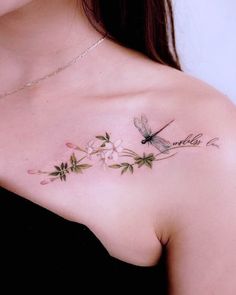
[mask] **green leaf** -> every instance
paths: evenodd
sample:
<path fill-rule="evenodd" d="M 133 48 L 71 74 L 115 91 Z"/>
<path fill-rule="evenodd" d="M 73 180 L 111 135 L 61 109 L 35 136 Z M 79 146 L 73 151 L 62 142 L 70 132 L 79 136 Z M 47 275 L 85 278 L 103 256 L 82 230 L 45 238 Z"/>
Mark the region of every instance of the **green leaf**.
<path fill-rule="evenodd" d="M 114 164 L 107 166 L 111 168 L 117 169 L 121 167 L 121 165 L 117 164 Z"/>
<path fill-rule="evenodd" d="M 77 163 L 77 159 L 74 153 L 73 153 L 70 158 L 70 161 L 72 165 L 76 164 Z"/>
<path fill-rule="evenodd" d="M 139 157 L 134 157 L 134 161 L 135 160 L 137 161 L 141 159 L 142 161 L 142 158 L 138 156 Z"/>
<path fill-rule="evenodd" d="M 138 163 L 138 168 L 142 167 L 144 164 L 144 162 L 142 161 Z"/>
<path fill-rule="evenodd" d="M 134 170 L 132 165 L 129 165 L 129 170 L 133 175 L 133 172 Z"/>
<path fill-rule="evenodd" d="M 82 164 L 75 166 L 82 169 L 86 169 L 92 167 L 92 165 L 86 164 Z"/>
<path fill-rule="evenodd" d="M 103 136 L 97 136 L 95 137 L 101 140 L 105 140 L 107 139 Z"/>
<path fill-rule="evenodd" d="M 121 175 L 125 173 L 127 171 L 128 167 L 129 166 L 127 166 L 123 168 L 121 172 Z"/>
<path fill-rule="evenodd" d="M 120 164 L 123 166 L 127 166 L 131 165 L 127 162 L 124 162 Z"/>
<path fill-rule="evenodd" d="M 155 160 L 155 156 L 153 154 L 149 154 L 145 159 L 152 161 Z"/>
<path fill-rule="evenodd" d="M 62 169 L 58 166 L 53 166 L 59 171 Z"/>
<path fill-rule="evenodd" d="M 152 168 L 152 163 L 148 161 L 145 161 L 144 163 L 147 167 Z"/>
<path fill-rule="evenodd" d="M 76 166 L 74 170 L 75 173 L 79 173 L 82 174 L 83 173 L 82 169 L 77 166 Z"/>
<path fill-rule="evenodd" d="M 57 176 L 61 173 L 59 172 L 60 171 L 56 172 L 49 173 L 49 175 L 56 176 Z"/>
<path fill-rule="evenodd" d="M 63 180 L 66 181 L 66 175 L 64 174 L 62 175 L 60 175 L 60 180 L 63 181 Z"/>

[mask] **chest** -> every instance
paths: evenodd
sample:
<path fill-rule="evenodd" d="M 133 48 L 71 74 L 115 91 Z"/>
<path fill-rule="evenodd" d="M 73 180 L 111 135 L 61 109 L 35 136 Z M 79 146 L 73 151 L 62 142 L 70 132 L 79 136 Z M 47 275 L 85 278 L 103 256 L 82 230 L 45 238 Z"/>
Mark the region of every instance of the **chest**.
<path fill-rule="evenodd" d="M 62 121 L 53 120 L 46 124 L 33 120 L 31 116 L 26 116 L 14 119 L 10 119 L 5 126 L 1 126 L 0 131 L 3 135 L 1 143 L 0 167 L 0 184 L 6 188 L 27 199 L 69 220 L 75 221 L 89 226 L 106 248 L 113 256 L 136 263 L 152 264 L 156 260 L 160 253 L 158 245 L 152 226 L 151 218 L 153 211 L 148 200 L 149 196 L 145 196 L 145 186 L 142 181 L 143 177 L 140 173 L 135 176 L 129 172 L 125 175 L 121 175 L 120 170 L 109 168 L 104 162 L 103 153 L 96 152 L 105 140 L 96 138 L 96 142 L 92 146 L 90 136 L 93 126 L 86 127 L 84 122 L 76 128 L 73 124 L 69 124 L 65 127 Z M 115 165 L 117 160 L 115 156 L 117 152 L 111 146 L 105 153 L 110 164 Z M 105 123 L 101 123 L 95 127 L 101 132 L 95 130 L 94 134 L 98 136 L 107 136 L 102 130 Z M 113 128 L 114 133 L 119 133 L 119 129 Z"/>
<path fill-rule="evenodd" d="M 131 163 L 135 160 L 127 153 L 121 157 L 120 149 L 129 148 L 141 153 L 144 147 L 140 142 L 140 135 L 132 124 L 132 115 L 129 110 L 124 111 L 122 117 L 118 106 L 115 111 L 109 105 L 92 107 L 75 104 L 62 106 L 59 101 L 59 106 L 45 105 L 40 108 L 35 108 L 29 105 L 26 109 L 16 103 L 11 108 L 10 104 L 1 109 L 1 117 L 0 132 L 1 136 L 0 149 L 0 179 L 1 185 L 53 211 L 71 219 L 75 219 L 79 216 L 92 215 L 96 210 L 96 215 L 103 214 L 107 211 L 112 212 L 118 208 L 129 208 L 134 200 L 136 205 L 140 202 L 137 207 L 141 207 L 144 200 L 142 196 L 146 191 L 143 179 L 146 173 L 151 173 L 146 169 L 137 169 L 135 173 L 125 166 L 117 168 L 108 167 L 122 162 Z"/>

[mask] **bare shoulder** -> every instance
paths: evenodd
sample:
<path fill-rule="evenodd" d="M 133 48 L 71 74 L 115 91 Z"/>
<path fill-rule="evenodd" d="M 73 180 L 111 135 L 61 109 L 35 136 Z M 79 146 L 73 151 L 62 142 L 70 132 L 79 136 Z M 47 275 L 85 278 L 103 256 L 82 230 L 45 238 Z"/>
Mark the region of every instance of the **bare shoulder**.
<path fill-rule="evenodd" d="M 201 149 L 185 151 L 183 148 L 168 164 L 168 174 L 163 166 L 161 169 L 167 179 L 165 185 L 169 184 L 168 189 L 165 193 L 168 206 L 168 216 L 166 220 L 164 229 L 157 226 L 157 235 L 166 237 L 166 245 L 168 249 L 169 263 L 170 287 L 173 294 L 220 294 L 224 293 L 235 294 L 236 286 L 234 278 L 236 273 L 235 241 L 236 227 L 236 205 L 235 201 L 236 193 L 235 183 L 236 179 L 236 136 L 235 132 L 236 122 L 236 107 L 228 97 L 206 83 L 188 75 L 167 69 L 168 77 L 173 78 L 171 87 L 167 87 L 163 90 L 161 101 L 154 91 L 150 99 L 150 113 L 153 118 L 160 108 L 164 109 L 167 115 L 174 117 L 176 125 L 171 128 L 170 136 L 175 139 L 175 136 L 183 138 L 188 135 L 201 134 L 202 144 L 205 138 L 208 144 L 204 144 Z M 161 178 L 159 172 L 155 172 L 155 177 Z M 222 280 L 217 279 L 222 276 Z"/>
<path fill-rule="evenodd" d="M 224 122 L 220 122 L 222 127 L 223 127 L 222 123 L 228 123 L 230 119 L 235 120 L 236 107 L 232 102 L 229 97 L 218 90 L 206 82 L 191 75 L 168 66 L 157 63 L 142 56 L 136 56 L 121 69 L 124 70 L 129 78 L 125 80 L 127 84 L 120 84 L 131 93 L 133 86 L 138 92 L 142 93 L 144 101 L 153 105 L 157 104 L 160 110 L 160 104 L 167 103 L 165 104 L 176 109 L 174 110 L 179 113 L 185 110 L 185 116 L 190 115 L 192 119 L 193 111 L 196 116 L 194 118 L 200 115 L 202 119 L 202 123 L 210 123 L 210 121 L 217 123 L 218 120 L 217 111 L 223 120 L 224 116 Z M 210 110 L 211 116 L 208 115 Z M 209 118 L 209 122 L 205 120 Z M 146 99 L 151 99 L 150 102 Z M 216 115 L 214 117 L 212 112 Z"/>
<path fill-rule="evenodd" d="M 171 109 L 176 119 L 177 128 L 193 135 L 197 133 L 208 138 L 206 148 L 190 157 L 185 157 L 185 162 L 198 172 L 203 187 L 206 188 L 206 184 L 215 183 L 218 176 L 218 184 L 224 185 L 230 188 L 230 180 L 235 181 L 236 177 L 236 135 L 235 131 L 236 123 L 236 107 L 229 97 L 203 81 L 184 73 L 175 70 L 167 69 L 170 75 L 175 81 L 171 90 L 167 91 L 166 99 L 171 101 Z M 158 109 L 158 102 L 153 96 L 153 103 Z M 195 179 L 196 173 L 193 173 Z M 190 178 L 191 173 L 188 173 Z"/>
<path fill-rule="evenodd" d="M 144 113 L 153 132 L 162 129 L 168 122 L 173 122 L 158 134 L 161 138 L 170 142 L 173 148 L 171 156 L 164 161 L 159 162 L 153 166 L 152 174 L 148 174 L 145 180 L 152 189 L 151 193 L 156 201 L 156 215 L 161 214 L 163 219 L 162 225 L 157 224 L 157 231 L 161 237 L 168 236 L 173 228 L 185 213 L 193 211 L 195 207 L 185 207 L 198 201 L 204 208 L 204 198 L 211 198 L 221 193 L 219 186 L 227 188 L 229 196 L 233 194 L 233 183 L 236 177 L 236 158 L 235 154 L 236 146 L 236 136 L 235 132 L 236 122 L 236 107 L 227 96 L 203 81 L 184 73 L 166 66 L 151 64 L 143 68 L 144 73 L 143 78 L 143 87 L 148 90 L 133 101 L 133 116 Z M 162 215 L 159 208 L 164 208 L 164 212 L 171 212 Z M 163 196 L 160 192 L 165 192 L 165 199 Z M 156 150 L 149 147 L 150 152 Z M 165 244 L 167 238 L 162 240 Z M 145 79 L 145 75 L 151 79 Z M 228 184 L 231 179 L 231 186 Z M 170 214 L 174 218 L 169 218 Z"/>
<path fill-rule="evenodd" d="M 222 136 L 230 135 L 229 137 L 230 141 L 235 140 L 234 129 L 236 126 L 236 106 L 229 97 L 207 83 L 186 73 L 176 70 L 167 66 L 160 66 L 156 71 L 156 78 L 153 74 L 152 88 L 148 97 L 147 103 L 153 111 L 159 113 L 162 107 L 165 107 L 165 115 L 171 113 L 178 118 L 178 122 L 182 122 L 192 128 L 201 128 L 206 132 L 217 131 Z M 160 85 L 160 81 L 164 82 Z"/>
<path fill-rule="evenodd" d="M 224 94 L 212 86 L 201 80 L 184 73 L 173 71 L 172 75 L 176 76 L 176 81 L 173 86 L 172 91 L 176 94 L 173 94 L 173 98 L 177 103 L 173 103 L 174 109 L 176 106 L 176 115 L 179 111 L 184 119 L 185 124 L 189 124 L 190 128 L 197 129 L 205 134 L 216 135 L 219 139 L 219 143 L 222 156 L 231 155 L 233 150 L 235 150 L 236 138 L 235 130 L 236 124 L 236 106 L 227 95 Z"/>
<path fill-rule="evenodd" d="M 196 151 L 187 151 L 183 149 L 175 160 L 178 166 L 182 168 L 178 172 L 182 172 L 182 182 L 185 178 L 185 188 L 192 187 L 197 180 L 199 181 L 197 188 L 202 189 L 202 193 L 207 195 L 207 191 L 211 194 L 221 193 L 215 191 L 216 183 L 229 190 L 229 194 L 236 194 L 234 183 L 236 179 L 236 135 L 235 131 L 236 123 L 236 107 L 229 97 L 203 81 L 182 72 L 164 66 L 162 73 L 171 83 L 162 88 L 162 90 L 154 89 L 148 100 L 147 108 L 151 118 L 158 121 L 157 115 L 161 116 L 160 110 L 164 110 L 166 120 L 174 119 L 169 135 L 172 142 L 181 142 L 181 139 L 185 140 L 187 138 L 192 139 L 198 135 L 199 142 L 201 141 L 203 148 Z M 211 183 L 213 191 L 207 190 L 207 186 L 209 189 Z"/>

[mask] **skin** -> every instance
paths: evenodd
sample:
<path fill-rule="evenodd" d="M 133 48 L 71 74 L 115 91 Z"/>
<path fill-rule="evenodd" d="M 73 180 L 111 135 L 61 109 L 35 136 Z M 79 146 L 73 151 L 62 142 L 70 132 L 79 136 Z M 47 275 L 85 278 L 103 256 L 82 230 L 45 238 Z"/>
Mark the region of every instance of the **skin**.
<path fill-rule="evenodd" d="M 68 219 L 87 225 L 101 241 L 111 255 L 126 262 L 142 266 L 150 266 L 158 263 L 164 244 L 167 248 L 170 288 L 170 294 L 236 294 L 236 258 L 235 254 L 236 240 L 236 185 L 236 137 L 235 133 L 236 119 L 236 109 L 227 97 L 205 83 L 186 74 L 151 61 L 143 55 L 115 44 L 107 39 L 73 67 L 41 84 L 0 100 L 0 163 L 0 185 Z M 46 73 L 77 55 L 101 37 L 89 24 L 80 9 L 75 10 L 73 1 L 1 1 L 0 8 L 0 74 L 2 78 L 1 93 Z M 174 119 L 159 135 L 173 143 L 182 140 L 190 134 L 203 134 L 204 142 L 219 136 L 219 147 L 181 148 L 174 157 L 155 163 L 152 169 L 145 167 L 137 168 L 134 173 L 121 174 L 115 169 L 104 170 L 92 159 L 93 167 L 78 175 L 72 173 L 65 182 L 56 181 L 47 185 L 41 185 L 42 176 L 26 173 L 30 169 L 53 170 L 53 166 L 68 160 L 72 152 L 65 143 L 75 143 L 84 148 L 93 137 L 108 132 L 113 140 L 122 139 L 123 145 L 139 154 L 157 152 L 152 146 L 141 144 L 142 136 L 133 123 L 133 118 L 145 113 L 154 132 Z"/>

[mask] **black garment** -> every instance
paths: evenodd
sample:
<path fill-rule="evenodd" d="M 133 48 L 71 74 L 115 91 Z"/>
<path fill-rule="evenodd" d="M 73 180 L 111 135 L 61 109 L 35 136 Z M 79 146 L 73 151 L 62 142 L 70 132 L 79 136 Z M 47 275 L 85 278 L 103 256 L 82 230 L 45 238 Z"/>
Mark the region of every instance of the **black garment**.
<path fill-rule="evenodd" d="M 1 228 L 0 232 L 1 236 L 1 258 L 0 262 L 1 282 L 10 280 L 11 285 L 8 284 L 8 288 L 17 284 L 17 291 L 29 289 L 29 281 L 35 286 L 43 286 L 49 283 L 58 287 L 67 285 L 73 289 L 78 290 L 86 286 L 87 290 L 91 287 L 103 290 L 105 294 L 113 294 L 115 290 L 120 290 L 119 294 L 127 293 L 128 288 L 133 291 L 131 294 L 138 292 L 142 294 L 166 294 L 166 283 L 165 260 L 163 257 L 158 266 L 152 267 L 140 267 L 132 265 L 111 257 L 101 243 L 96 237 L 86 226 L 68 221 L 33 203 L 20 197 L 4 188 L 0 188 L 0 208 Z M 112 287 L 108 287 L 108 280 Z M 78 294 L 87 294 L 80 291 Z M 69 292 L 65 294 L 73 294 Z"/>

